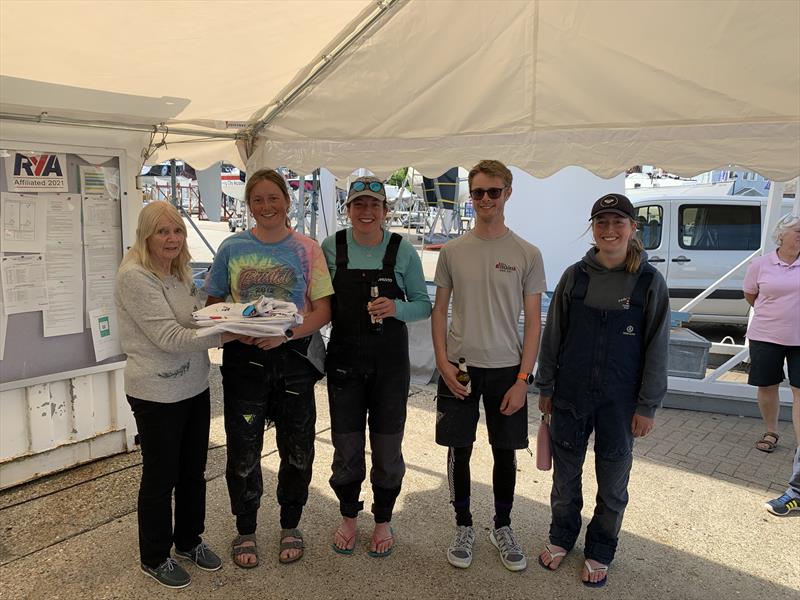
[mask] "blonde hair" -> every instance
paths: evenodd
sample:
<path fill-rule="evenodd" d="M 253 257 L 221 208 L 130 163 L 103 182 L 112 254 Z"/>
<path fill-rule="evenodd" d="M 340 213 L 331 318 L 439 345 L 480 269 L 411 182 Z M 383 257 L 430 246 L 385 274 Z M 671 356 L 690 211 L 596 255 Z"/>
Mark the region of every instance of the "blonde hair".
<path fill-rule="evenodd" d="M 259 183 L 263 181 L 269 181 L 273 183 L 278 187 L 287 203 L 291 207 L 291 200 L 285 178 L 279 173 L 272 169 L 260 169 L 248 177 L 245 189 L 245 200 L 249 210 L 250 206 L 250 196 L 254 187 Z M 298 196 L 302 198 L 301 194 L 306 190 L 300 191 L 300 185 L 304 186 L 304 181 L 300 181 L 298 188 Z M 291 228 L 291 223 L 287 214 L 286 223 L 287 228 Z"/>
<path fill-rule="evenodd" d="M 182 219 L 176 208 L 166 201 L 154 201 L 145 206 L 139 214 L 135 242 L 125 255 L 119 268 L 131 263 L 139 265 L 161 278 L 161 274 L 155 269 L 147 244 L 147 239 L 155 233 L 161 220 L 166 217 L 172 223 L 179 226 L 185 235 L 180 254 L 171 262 L 170 273 L 184 283 L 189 284 L 192 280 L 192 273 L 189 263 L 191 259 L 186 239 L 186 228 Z"/>
<path fill-rule="evenodd" d="M 498 177 L 502 179 L 506 187 L 511 187 L 513 180 L 513 176 L 510 170 L 502 162 L 495 160 L 482 160 L 469 171 L 468 180 L 468 184 L 471 190 L 473 179 L 479 172 L 492 177 Z"/>
<path fill-rule="evenodd" d="M 777 246 L 782 246 L 782 236 L 790 229 L 800 222 L 800 216 L 794 215 L 790 214 L 784 215 L 777 223 L 772 233 L 772 237 Z"/>

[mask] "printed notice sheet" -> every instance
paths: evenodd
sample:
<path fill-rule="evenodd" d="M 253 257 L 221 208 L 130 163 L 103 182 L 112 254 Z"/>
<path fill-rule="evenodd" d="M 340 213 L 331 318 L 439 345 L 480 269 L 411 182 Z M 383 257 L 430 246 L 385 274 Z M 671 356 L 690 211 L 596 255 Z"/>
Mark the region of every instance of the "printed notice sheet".
<path fill-rule="evenodd" d="M 82 195 L 102 195 L 107 196 L 113 199 L 119 200 L 120 196 L 120 177 L 119 170 L 115 167 L 80 166 L 80 182 Z"/>
<path fill-rule="evenodd" d="M 49 337 L 79 333 L 84 330 L 84 288 L 80 261 L 81 257 L 80 212 L 81 200 L 79 195 L 49 194 L 43 196 L 46 203 L 47 215 L 46 273 L 49 308 L 43 313 L 43 336 Z"/>
<path fill-rule="evenodd" d="M 95 353 L 95 360 L 99 362 L 108 358 L 122 354 L 116 315 L 115 309 L 97 309 L 89 312 L 90 325 Z"/>
<path fill-rule="evenodd" d="M 87 313 L 97 309 L 106 308 L 114 306 L 114 292 L 115 274 L 87 276 L 85 283 L 85 291 L 87 318 L 86 325 L 88 328 L 91 324 Z"/>
<path fill-rule="evenodd" d="M 0 198 L 0 213 L 2 217 L 2 252 L 44 252 L 46 235 L 46 218 L 44 202 L 40 196 L 11 193 L 1 193 Z"/>
<path fill-rule="evenodd" d="M 46 273 L 45 260 L 42 254 L 21 255 L 3 256 L 0 262 L 0 277 L 2 281 L 3 300 L 5 307 L 5 314 L 13 314 L 43 310 L 49 307 L 46 282 Z"/>

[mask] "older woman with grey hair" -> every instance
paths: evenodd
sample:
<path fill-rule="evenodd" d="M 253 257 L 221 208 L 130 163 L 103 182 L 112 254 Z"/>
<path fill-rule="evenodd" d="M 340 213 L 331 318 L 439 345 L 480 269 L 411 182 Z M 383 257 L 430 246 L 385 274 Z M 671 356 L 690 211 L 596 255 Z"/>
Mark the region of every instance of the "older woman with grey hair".
<path fill-rule="evenodd" d="M 753 260 L 748 268 L 743 287 L 745 297 L 755 311 L 747 332 L 750 348 L 751 365 L 748 383 L 758 387 L 757 400 L 767 430 L 756 443 L 756 448 L 764 452 L 773 452 L 778 444 L 779 385 L 784 379 L 784 361 L 788 367 L 789 382 L 793 398 L 792 415 L 796 444 L 793 472 L 789 486 L 784 494 L 766 503 L 765 508 L 773 514 L 782 516 L 800 508 L 800 216 L 786 215 L 777 224 L 773 232 L 773 238 L 778 246 L 775 250 Z"/>

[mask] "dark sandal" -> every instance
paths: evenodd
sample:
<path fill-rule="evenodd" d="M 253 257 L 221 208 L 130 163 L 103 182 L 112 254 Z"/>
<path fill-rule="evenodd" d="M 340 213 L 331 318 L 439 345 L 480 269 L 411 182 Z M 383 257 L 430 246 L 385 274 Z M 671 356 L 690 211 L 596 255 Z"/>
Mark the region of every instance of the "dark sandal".
<path fill-rule="evenodd" d="M 259 559 L 255 534 L 249 534 L 241 535 L 242 534 L 236 536 L 232 543 L 232 557 L 234 564 L 241 568 L 247 569 L 256 567 L 259 563 Z M 253 555 L 256 559 L 254 563 L 244 563 L 237 559 L 243 555 Z M 247 545 L 241 545 L 246 542 L 253 542 L 253 546 Z"/>
<path fill-rule="evenodd" d="M 297 528 L 291 529 L 281 529 L 281 541 L 279 547 L 279 562 L 283 564 L 287 564 L 295 562 L 303 556 L 305 547 L 302 532 Z M 296 557 L 290 558 L 283 558 L 282 553 L 287 550 L 291 550 L 292 549 L 298 549 L 301 551 Z M 299 538 L 293 541 L 283 541 L 290 537 Z"/>
<path fill-rule="evenodd" d="M 762 435 L 760 439 L 756 442 L 755 447 L 759 450 L 766 453 L 772 453 L 776 449 L 780 437 L 778 433 L 768 431 Z M 769 441 L 768 437 L 773 439 L 775 441 Z"/>

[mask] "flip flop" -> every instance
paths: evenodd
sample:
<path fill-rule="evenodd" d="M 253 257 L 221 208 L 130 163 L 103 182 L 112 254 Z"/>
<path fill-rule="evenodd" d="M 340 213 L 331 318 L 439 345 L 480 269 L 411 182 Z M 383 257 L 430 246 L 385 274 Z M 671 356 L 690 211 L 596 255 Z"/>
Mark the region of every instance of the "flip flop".
<path fill-rule="evenodd" d="M 545 543 L 545 551 L 550 555 L 551 563 L 554 559 L 558 558 L 562 558 L 567 555 L 567 551 L 553 551 L 552 547 L 549 543 Z M 561 563 L 554 569 L 549 566 L 545 564 L 540 555 L 537 558 L 537 559 L 540 566 L 549 571 L 556 571 L 560 567 Z"/>
<path fill-rule="evenodd" d="M 235 565 L 244 569 L 248 569 L 257 567 L 259 563 L 258 549 L 256 543 L 256 538 L 255 534 L 247 534 L 243 535 L 237 535 L 232 542 L 232 558 Z M 254 563 L 243 563 L 236 559 L 242 555 L 254 555 L 256 559 Z M 253 541 L 254 546 L 243 546 L 242 543 Z"/>
<path fill-rule="evenodd" d="M 606 576 L 602 579 L 596 582 L 588 581 L 582 581 L 583 585 L 587 587 L 594 588 L 599 588 L 605 586 L 607 582 L 608 576 L 608 565 L 603 565 L 599 567 L 594 567 L 590 564 L 588 560 L 585 560 L 584 564 L 590 576 L 595 573 L 601 573 L 605 572 Z"/>
<path fill-rule="evenodd" d="M 352 542 L 352 547 L 341 548 L 334 543 L 331 544 L 333 550 L 337 553 L 343 555 L 353 555 L 355 548 L 355 542 L 357 531 L 354 531 L 353 535 L 349 538 L 345 536 L 340 527 L 335 531 L 345 542 L 349 546 Z"/>
<path fill-rule="evenodd" d="M 387 557 L 392 554 L 395 546 L 393 542 L 393 545 L 386 550 L 382 552 L 371 551 L 373 550 L 368 551 L 368 556 L 372 558 L 382 558 Z M 395 534 L 393 529 L 390 525 L 390 536 L 379 541 L 376 545 L 378 545 L 384 542 L 395 539 Z"/>

